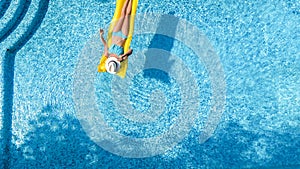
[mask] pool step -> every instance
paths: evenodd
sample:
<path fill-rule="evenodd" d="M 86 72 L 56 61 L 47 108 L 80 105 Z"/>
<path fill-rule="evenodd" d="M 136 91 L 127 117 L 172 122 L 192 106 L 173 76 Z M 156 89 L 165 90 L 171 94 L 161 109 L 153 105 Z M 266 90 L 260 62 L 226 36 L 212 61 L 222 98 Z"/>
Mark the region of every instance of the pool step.
<path fill-rule="evenodd" d="M 22 0 L 11 0 L 9 3 L 7 0 L 3 0 L 5 1 L 1 2 L 0 6 L 1 10 L 0 12 L 1 16 L 0 21 L 0 31 L 2 30 L 13 16 L 13 15 L 18 7 L 19 3 Z"/>
<path fill-rule="evenodd" d="M 0 1 L 0 19 L 3 17 L 6 11 L 9 7 L 11 2 L 11 0 L 4 0 Z"/>
<path fill-rule="evenodd" d="M 18 26 L 21 22 L 25 16 L 27 12 L 31 2 L 31 0 L 21 0 L 12 18 L 7 22 L 5 27 L 0 31 L 0 43 L 8 37 Z"/>
<path fill-rule="evenodd" d="M 2 49 L 0 49 L 1 50 L 5 50 L 9 48 L 15 44 L 16 43 L 20 44 L 20 38 L 24 40 L 24 34 L 29 31 L 30 31 L 32 23 L 35 17 L 40 15 L 38 10 L 40 1 L 41 2 L 45 2 L 41 0 L 21 0 L 17 1 L 11 1 L 10 6 L 0 21 L 1 26 L 0 27 L 0 41 Z"/>
<path fill-rule="evenodd" d="M 26 30 L 18 40 L 18 41 L 13 44 L 14 45 L 10 47 L 10 50 L 14 51 L 18 51 L 20 49 L 28 42 L 38 29 L 40 26 L 47 12 L 49 3 L 50 0 L 40 0 L 39 3 L 37 11 L 36 11 L 34 16 L 31 22 L 28 26 Z"/>

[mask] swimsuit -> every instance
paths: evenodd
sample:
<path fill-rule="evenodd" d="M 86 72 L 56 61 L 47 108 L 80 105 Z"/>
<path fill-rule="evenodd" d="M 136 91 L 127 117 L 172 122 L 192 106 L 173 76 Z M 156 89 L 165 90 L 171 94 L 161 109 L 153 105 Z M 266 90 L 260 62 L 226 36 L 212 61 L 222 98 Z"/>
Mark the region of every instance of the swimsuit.
<path fill-rule="evenodd" d="M 109 52 L 112 53 L 113 53 L 119 56 L 120 54 L 121 56 L 124 52 L 124 51 L 123 47 L 119 46 L 115 44 L 112 44 L 109 49 Z M 123 39 L 127 39 L 127 36 L 125 35 L 120 31 L 116 32 L 112 32 L 112 36 L 117 36 L 122 38 Z"/>
<path fill-rule="evenodd" d="M 123 54 L 124 52 L 124 51 L 123 47 L 119 46 L 115 44 L 112 44 L 109 49 L 109 52 L 114 54 L 118 55 L 118 56 Z"/>
<path fill-rule="evenodd" d="M 117 36 L 122 38 L 123 39 L 127 39 L 127 36 L 126 35 L 121 32 L 123 31 L 119 31 L 117 32 L 112 32 L 112 36 Z"/>

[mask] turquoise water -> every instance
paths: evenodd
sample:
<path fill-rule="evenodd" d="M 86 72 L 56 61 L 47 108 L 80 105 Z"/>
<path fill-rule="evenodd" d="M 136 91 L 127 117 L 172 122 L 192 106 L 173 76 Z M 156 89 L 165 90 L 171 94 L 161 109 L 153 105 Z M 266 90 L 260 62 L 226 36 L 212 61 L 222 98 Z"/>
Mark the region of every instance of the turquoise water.
<path fill-rule="evenodd" d="M 300 3 L 294 0 L 260 1 L 178 1 L 140 1 L 136 17 L 135 34 L 131 46 L 134 52 L 129 61 L 128 77 L 122 80 L 114 76 L 96 73 L 101 48 L 98 36 L 99 27 L 107 28 L 114 11 L 115 1 L 107 0 L 68 1 L 30 0 L 1 0 L 0 5 L 0 34 L 1 66 L 0 73 L 2 78 L 1 91 L 0 127 L 1 131 L 0 153 L 2 158 L 0 168 L 243 168 L 300 168 L 300 62 L 299 47 Z M 166 140 L 156 138 L 171 131 Z M 121 141 L 114 138 L 113 133 L 121 133 Z M 103 121 L 111 128 L 105 128 Z M 144 141 L 142 147 L 138 139 Z"/>

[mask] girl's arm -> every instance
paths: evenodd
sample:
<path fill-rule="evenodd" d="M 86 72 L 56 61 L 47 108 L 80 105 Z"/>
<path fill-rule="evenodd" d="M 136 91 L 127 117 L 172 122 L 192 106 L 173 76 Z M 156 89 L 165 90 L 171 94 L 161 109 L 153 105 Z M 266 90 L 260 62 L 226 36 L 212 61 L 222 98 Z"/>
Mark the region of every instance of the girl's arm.
<path fill-rule="evenodd" d="M 133 50 L 131 49 L 130 48 L 127 52 L 122 55 L 121 56 L 118 60 L 121 62 L 127 59 L 129 55 L 131 55 Z"/>
<path fill-rule="evenodd" d="M 108 57 L 108 53 L 109 55 L 108 50 L 108 46 L 103 36 L 104 32 L 103 29 L 100 29 L 100 37 L 102 44 L 103 42 L 104 48 L 104 54 L 107 58 Z"/>

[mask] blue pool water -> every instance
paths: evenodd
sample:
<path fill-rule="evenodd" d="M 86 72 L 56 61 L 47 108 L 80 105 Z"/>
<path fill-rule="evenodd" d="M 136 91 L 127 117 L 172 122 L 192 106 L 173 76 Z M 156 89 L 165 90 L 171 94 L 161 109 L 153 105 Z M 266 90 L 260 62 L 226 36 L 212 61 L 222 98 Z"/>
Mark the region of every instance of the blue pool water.
<path fill-rule="evenodd" d="M 135 30 L 131 46 L 135 52 L 130 57 L 127 77 L 123 79 L 107 74 L 95 73 L 102 49 L 98 36 L 99 27 L 107 28 L 114 12 L 115 1 L 109 0 L 64 1 L 34 0 L 1 0 L 0 5 L 0 37 L 1 65 L 0 74 L 2 78 L 1 88 L 0 139 L 0 168 L 300 168 L 300 162 L 300 27 L 300 2 L 295 0 L 257 1 L 195 1 L 140 1 L 137 12 Z"/>

